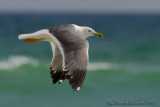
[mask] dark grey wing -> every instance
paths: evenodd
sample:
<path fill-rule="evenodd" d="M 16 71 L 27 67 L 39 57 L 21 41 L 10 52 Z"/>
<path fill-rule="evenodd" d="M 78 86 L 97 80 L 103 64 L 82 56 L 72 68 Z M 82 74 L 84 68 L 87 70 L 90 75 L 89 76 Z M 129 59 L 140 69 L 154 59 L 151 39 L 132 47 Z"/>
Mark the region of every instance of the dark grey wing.
<path fill-rule="evenodd" d="M 88 62 L 88 42 L 83 38 L 70 32 L 69 30 L 72 30 L 72 26 L 70 25 L 66 25 L 69 26 L 67 30 L 67 28 L 60 29 L 61 27 L 65 27 L 64 26 L 56 27 L 58 28 L 49 29 L 49 32 L 56 37 L 56 38 L 60 43 L 63 50 L 64 58 L 65 71 L 64 70 L 65 75 L 69 81 L 69 82 L 74 90 L 77 91 L 80 89 L 83 83 L 86 73 Z"/>
<path fill-rule="evenodd" d="M 65 78 L 65 75 L 62 68 L 62 62 L 63 64 L 62 60 L 62 56 L 60 51 L 57 45 L 52 43 L 51 42 L 52 49 L 54 53 L 53 56 L 54 54 L 50 67 L 50 72 L 52 79 L 54 85 L 58 80 L 60 84 L 61 83 L 62 83 Z"/>
<path fill-rule="evenodd" d="M 68 70 L 67 74 L 67 78 L 69 81 L 69 82 L 74 90 L 77 91 L 80 89 L 83 83 L 86 73 L 88 62 L 88 43 L 85 41 L 78 41 L 78 43 L 76 42 L 71 45 L 63 46 L 64 51 L 65 55 L 65 65 L 67 72 Z M 80 45 L 82 46 L 79 46 Z"/>

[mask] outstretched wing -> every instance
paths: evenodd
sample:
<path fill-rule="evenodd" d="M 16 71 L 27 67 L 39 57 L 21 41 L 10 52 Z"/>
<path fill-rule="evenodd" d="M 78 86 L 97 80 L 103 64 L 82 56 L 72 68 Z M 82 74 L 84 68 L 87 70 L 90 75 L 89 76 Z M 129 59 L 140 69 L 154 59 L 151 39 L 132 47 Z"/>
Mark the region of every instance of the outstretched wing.
<path fill-rule="evenodd" d="M 80 89 L 83 83 L 86 73 L 88 62 L 88 45 L 86 41 L 82 41 L 78 43 L 76 42 L 71 45 L 72 44 L 65 46 L 67 45 L 63 46 L 63 47 L 65 55 L 65 64 L 66 70 L 69 72 L 67 73 L 69 82 L 74 90 L 77 91 Z M 78 46 L 81 45 L 80 47 Z"/>
<path fill-rule="evenodd" d="M 63 71 L 64 71 L 63 68 L 63 64 L 64 66 L 63 61 L 64 63 L 63 58 L 64 57 L 61 52 L 62 51 L 64 51 L 61 48 L 59 41 L 56 41 L 58 40 L 54 37 L 55 36 L 51 34 L 48 29 L 44 29 L 39 31 L 38 31 L 34 33 L 28 34 L 23 34 L 19 35 L 19 37 L 17 38 L 21 39 L 25 39 L 30 40 L 31 38 L 31 43 L 32 43 L 38 40 L 38 41 L 43 39 L 45 41 L 49 41 L 51 43 L 52 49 L 54 53 L 53 56 L 54 54 L 50 67 L 50 73 L 53 80 L 54 85 L 58 80 L 61 84 L 62 80 L 64 80 L 66 78 Z"/>
<path fill-rule="evenodd" d="M 80 89 L 83 83 L 86 73 L 88 62 L 88 43 L 85 39 L 78 36 L 79 35 L 74 35 L 74 34 L 67 31 L 61 31 L 61 33 L 58 32 L 56 28 L 56 30 L 52 29 L 49 29 L 49 32 L 54 35 L 54 36 L 58 41 L 61 44 L 59 45 L 58 46 L 60 51 L 62 55 L 62 68 L 64 67 L 63 71 L 65 75 L 65 76 L 69 81 L 69 82 L 74 90 L 77 91 Z M 57 32 L 54 32 L 55 31 Z"/>

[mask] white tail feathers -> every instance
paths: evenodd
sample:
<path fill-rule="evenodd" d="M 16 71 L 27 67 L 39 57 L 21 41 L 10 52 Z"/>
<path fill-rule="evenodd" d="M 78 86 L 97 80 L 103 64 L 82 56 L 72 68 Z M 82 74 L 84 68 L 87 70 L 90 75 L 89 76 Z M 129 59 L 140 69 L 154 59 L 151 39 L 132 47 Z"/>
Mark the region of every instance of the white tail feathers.
<path fill-rule="evenodd" d="M 42 30 L 41 30 L 34 33 L 26 34 L 20 34 L 18 37 L 18 39 L 30 39 L 28 38 L 33 39 L 37 39 L 44 38 L 48 39 L 51 37 L 48 36 L 49 34 L 48 30 L 46 29 Z"/>
<path fill-rule="evenodd" d="M 21 34 L 18 36 L 18 39 L 22 40 L 21 39 L 33 38 L 33 35 L 31 34 Z"/>

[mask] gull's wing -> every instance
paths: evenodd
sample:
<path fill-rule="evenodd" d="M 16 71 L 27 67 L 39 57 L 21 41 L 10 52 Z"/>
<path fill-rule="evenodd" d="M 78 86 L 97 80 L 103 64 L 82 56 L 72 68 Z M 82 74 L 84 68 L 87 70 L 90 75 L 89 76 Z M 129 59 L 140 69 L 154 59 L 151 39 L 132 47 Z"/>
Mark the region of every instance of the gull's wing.
<path fill-rule="evenodd" d="M 50 67 L 50 72 L 54 85 L 58 80 L 60 84 L 62 81 L 63 83 L 64 78 L 65 80 L 65 75 L 62 68 L 62 62 L 63 64 L 62 60 L 62 56 L 60 51 L 57 45 L 52 43 L 51 42 L 52 50 L 54 53 L 53 52 L 53 57 Z"/>
<path fill-rule="evenodd" d="M 56 29 L 51 28 L 50 30 L 49 28 L 49 32 L 57 39 L 56 42 L 60 52 L 61 52 L 62 58 L 62 69 L 65 75 L 64 79 L 65 78 L 66 78 L 70 81 L 69 82 L 74 90 L 77 91 L 80 89 L 83 83 L 86 73 L 88 62 L 88 43 L 85 39 L 73 34 L 73 33 L 68 32 L 68 29 L 62 31 L 58 31 L 60 30 L 60 28 Z M 59 75 L 59 79 L 61 79 L 60 77 Z"/>
<path fill-rule="evenodd" d="M 74 44 L 63 45 L 63 47 L 65 55 L 65 67 L 67 68 L 64 68 L 68 71 L 67 73 L 67 77 L 69 81 L 69 82 L 74 90 L 77 91 L 80 89 L 83 83 L 86 73 L 88 62 L 88 45 L 86 41 L 79 41 L 81 42 L 76 43 L 78 42 L 72 43 Z"/>

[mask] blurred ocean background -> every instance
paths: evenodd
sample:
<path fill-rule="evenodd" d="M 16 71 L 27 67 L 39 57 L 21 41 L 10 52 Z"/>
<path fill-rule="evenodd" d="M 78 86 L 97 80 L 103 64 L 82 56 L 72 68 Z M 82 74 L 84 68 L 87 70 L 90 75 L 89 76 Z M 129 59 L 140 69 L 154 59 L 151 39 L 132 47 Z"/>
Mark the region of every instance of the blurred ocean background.
<path fill-rule="evenodd" d="M 160 107 L 160 93 L 160 15 L 158 14 L 106 14 L 63 14 L 53 13 L 37 14 L 31 13 L 25 14 L 19 13 L 1 13 L 0 16 L 0 107 L 67 107 L 109 107 L 108 101 L 114 100 L 123 101 L 128 99 L 137 101 L 152 100 L 156 101 L 154 105 L 143 104 L 138 106 L 149 106 Z M 31 33 L 46 28 L 50 28 L 57 25 L 66 24 L 72 24 L 72 23 L 83 26 L 88 26 L 103 34 L 105 38 L 91 37 L 87 39 L 90 43 L 89 54 L 89 65 L 86 77 L 83 86 L 79 92 L 74 92 L 66 79 L 63 84 L 53 85 L 49 72 L 49 67 L 52 57 L 52 53 L 50 44 L 46 42 L 40 42 L 33 44 L 28 44 L 23 41 L 18 40 L 18 34 Z M 125 105 L 125 107 L 129 107 L 132 105 Z M 114 107 L 121 106 L 119 105 L 114 105 Z"/>

